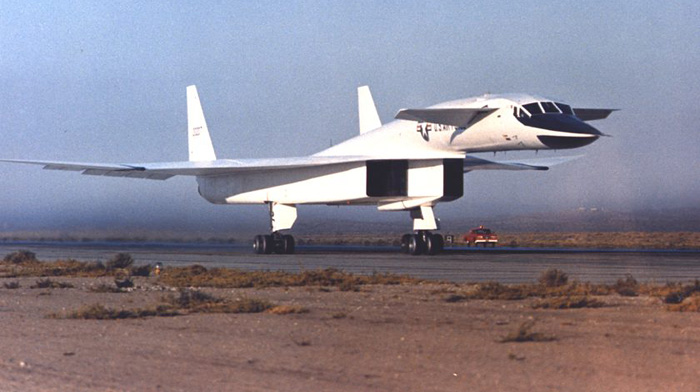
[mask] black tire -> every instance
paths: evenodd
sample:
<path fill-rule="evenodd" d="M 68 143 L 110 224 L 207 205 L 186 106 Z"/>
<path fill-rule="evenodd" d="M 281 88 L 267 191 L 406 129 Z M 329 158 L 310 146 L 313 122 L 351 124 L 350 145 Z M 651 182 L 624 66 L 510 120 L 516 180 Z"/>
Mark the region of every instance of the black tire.
<path fill-rule="evenodd" d="M 253 245 L 254 252 L 257 254 L 261 254 L 265 253 L 265 245 L 264 236 L 260 235 L 256 235 L 254 238 Z"/>
<path fill-rule="evenodd" d="M 426 237 L 430 242 L 430 246 L 427 246 L 427 253 L 431 255 L 435 255 L 441 253 L 444 248 L 444 239 L 442 235 L 438 234 L 432 234 Z"/>
<path fill-rule="evenodd" d="M 408 241 L 408 253 L 412 255 L 419 255 L 423 253 L 425 246 L 420 236 L 416 235 L 410 235 L 410 237 Z"/>
<path fill-rule="evenodd" d="M 295 251 L 295 241 L 293 236 L 289 235 L 284 235 L 282 238 L 283 248 L 283 252 L 280 253 L 289 254 L 293 254 Z"/>
<path fill-rule="evenodd" d="M 406 234 L 402 236 L 401 241 L 401 252 L 406 254 L 410 253 L 409 250 L 409 244 L 411 236 L 411 234 Z"/>
<path fill-rule="evenodd" d="M 423 250 L 426 255 L 434 255 L 434 246 L 433 239 L 431 234 L 426 234 L 426 235 L 422 237 L 423 242 L 424 244 L 424 248 Z"/>
<path fill-rule="evenodd" d="M 270 235 L 264 235 L 263 237 L 262 235 L 264 245 L 263 248 L 264 249 L 263 253 L 265 254 L 269 254 L 273 253 L 275 246 L 273 237 Z"/>

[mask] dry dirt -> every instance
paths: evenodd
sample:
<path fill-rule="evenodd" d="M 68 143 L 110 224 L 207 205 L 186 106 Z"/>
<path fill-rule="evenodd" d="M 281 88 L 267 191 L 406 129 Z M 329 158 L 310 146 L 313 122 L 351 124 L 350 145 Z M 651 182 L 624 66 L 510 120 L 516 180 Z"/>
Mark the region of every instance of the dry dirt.
<path fill-rule="evenodd" d="M 260 298 L 284 305 L 299 305 L 309 310 L 302 314 L 200 314 L 120 320 L 75 320 L 46 318 L 50 314 L 97 303 L 116 308 L 133 308 L 157 303 L 168 289 L 159 287 L 152 278 L 136 278 L 137 288 L 130 293 L 93 293 L 87 288 L 100 282 L 111 282 L 110 278 L 53 278 L 76 286 L 68 289 L 30 289 L 38 278 L 0 279 L 0 356 L 0 391 L 469 391 L 700 391 L 700 313 L 669 312 L 658 298 L 608 296 L 596 297 L 608 306 L 594 309 L 548 310 L 531 308 L 536 299 L 517 301 L 476 300 L 451 303 L 444 300 L 457 286 L 448 284 L 430 284 L 387 286 L 361 286 L 357 292 L 315 287 L 251 289 L 207 289 L 203 291 L 225 298 Z M 526 322 L 535 322 L 531 331 L 556 340 L 516 343 L 499 342 Z M 4 289 L 3 283 L 19 281 L 19 289 Z"/>

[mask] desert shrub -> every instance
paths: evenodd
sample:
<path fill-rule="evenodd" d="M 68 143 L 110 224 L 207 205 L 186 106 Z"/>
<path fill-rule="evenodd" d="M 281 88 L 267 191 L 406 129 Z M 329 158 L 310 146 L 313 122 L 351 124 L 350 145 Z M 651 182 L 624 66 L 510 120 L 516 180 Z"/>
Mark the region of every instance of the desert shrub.
<path fill-rule="evenodd" d="M 48 263 L 43 263 L 38 267 L 43 270 L 42 275 L 47 276 L 100 276 L 105 274 L 105 268 L 103 264 L 98 262 L 82 262 L 70 259 L 68 260 L 59 260 Z"/>
<path fill-rule="evenodd" d="M 16 276 L 102 276 L 106 274 L 104 265 L 98 262 L 83 262 L 70 259 L 66 260 L 58 260 L 51 262 L 25 262 L 16 265 L 12 272 Z"/>
<path fill-rule="evenodd" d="M 257 313 L 262 312 L 274 307 L 270 302 L 263 300 L 248 298 L 236 301 L 229 305 L 228 309 L 228 313 Z"/>
<path fill-rule="evenodd" d="M 127 269 L 133 265 L 134 261 L 133 257 L 127 253 L 118 253 L 111 258 L 106 264 L 106 268 L 109 270 L 122 269 Z"/>
<path fill-rule="evenodd" d="M 451 294 L 444 298 L 444 302 L 452 303 L 464 301 L 468 299 L 467 296 L 460 294 Z"/>
<path fill-rule="evenodd" d="M 162 317 L 167 316 L 174 316 L 180 314 L 167 306 L 158 306 L 150 308 L 141 308 L 126 310 L 117 310 L 106 307 L 100 304 L 94 304 L 85 306 L 79 309 L 63 315 L 55 313 L 48 316 L 50 318 L 85 319 L 109 320 L 151 317 L 158 316 Z"/>
<path fill-rule="evenodd" d="M 542 272 L 538 280 L 541 284 L 547 287 L 557 287 L 566 285 L 568 282 L 568 275 L 564 272 L 558 269 L 554 268 L 550 268 Z"/>
<path fill-rule="evenodd" d="M 470 290 L 461 294 L 466 299 L 502 300 L 521 300 L 533 295 L 538 295 L 539 292 L 533 294 L 530 291 L 531 285 L 506 285 L 495 282 L 485 282 L 487 283 L 477 284 Z"/>
<path fill-rule="evenodd" d="M 98 293 L 122 293 L 126 292 L 126 291 L 122 289 L 115 286 L 104 283 L 100 283 L 100 284 L 95 286 L 91 286 L 87 289 L 91 292 Z"/>
<path fill-rule="evenodd" d="M 542 299 L 538 302 L 533 304 L 532 307 L 536 309 L 566 309 L 589 308 L 597 308 L 602 307 L 606 304 L 598 300 L 584 296 L 568 296 L 564 297 L 553 297 Z"/>
<path fill-rule="evenodd" d="M 700 312 L 700 296 L 696 293 L 691 296 L 684 299 L 679 303 L 671 304 L 666 308 L 670 311 L 685 312 Z"/>
<path fill-rule="evenodd" d="M 354 281 L 350 280 L 344 280 L 338 285 L 338 289 L 341 291 L 359 291 L 359 287 Z"/>
<path fill-rule="evenodd" d="M 153 268 L 149 265 L 146 265 L 142 266 L 132 266 L 129 270 L 131 276 L 139 276 L 146 277 L 150 276 L 152 269 Z"/>
<path fill-rule="evenodd" d="M 170 295 L 164 298 L 164 302 L 171 304 L 179 308 L 189 309 L 206 304 L 223 302 L 222 299 L 198 290 L 186 289 L 181 289 L 177 295 Z"/>
<path fill-rule="evenodd" d="M 191 313 L 257 313 L 265 311 L 274 307 L 269 301 L 247 298 L 241 299 L 234 301 L 230 301 L 219 298 L 198 290 L 188 289 L 184 289 L 179 291 L 178 295 L 170 295 L 163 298 L 164 302 L 177 309 L 181 309 Z"/>
<path fill-rule="evenodd" d="M 72 284 L 64 282 L 55 282 L 48 278 L 45 279 L 37 280 L 35 284 L 29 287 L 32 289 L 39 289 L 50 288 L 52 289 L 56 288 L 60 289 L 65 288 L 71 288 L 75 287 Z"/>
<path fill-rule="evenodd" d="M 125 276 L 127 277 L 118 277 L 114 279 L 115 286 L 119 289 L 125 289 L 134 287 L 134 284 L 132 280 L 129 276 Z"/>
<path fill-rule="evenodd" d="M 13 281 L 11 282 L 6 282 L 4 283 L 4 287 L 7 289 L 18 289 L 20 288 L 20 284 L 19 281 Z"/>
<path fill-rule="evenodd" d="M 693 284 L 689 285 L 683 285 L 675 284 L 677 285 L 667 284 L 665 288 L 668 293 L 664 297 L 664 303 L 671 304 L 678 304 L 682 303 L 685 299 L 691 297 L 696 293 L 700 293 L 700 280 L 696 279 Z"/>
<path fill-rule="evenodd" d="M 504 337 L 500 341 L 501 343 L 514 342 L 547 342 L 556 340 L 556 337 L 552 335 L 547 335 L 542 333 L 532 332 L 535 322 L 531 320 L 521 324 L 517 329 L 511 332 Z"/>
<path fill-rule="evenodd" d="M 680 304 L 685 298 L 685 297 L 682 292 L 675 291 L 670 293 L 665 296 L 663 302 L 667 304 Z"/>
<path fill-rule="evenodd" d="M 165 268 L 159 277 L 159 281 L 164 284 L 176 287 L 205 287 L 228 288 L 248 288 L 255 287 L 259 288 L 272 287 L 324 286 L 352 290 L 355 286 L 369 284 L 390 285 L 419 282 L 422 280 L 400 275 L 384 274 L 373 274 L 369 276 L 354 275 L 343 271 L 331 268 L 315 270 L 307 270 L 296 273 L 277 271 L 247 271 L 225 268 L 216 268 L 209 270 L 200 266 Z"/>
<path fill-rule="evenodd" d="M 620 295 L 625 296 L 637 296 L 639 289 L 639 284 L 635 278 L 628 274 L 624 280 L 620 278 L 613 286 L 613 290 Z"/>
<path fill-rule="evenodd" d="M 51 318 L 70 319 L 122 319 L 152 317 L 175 316 L 193 313 L 258 313 L 275 308 L 274 304 L 264 300 L 246 298 L 235 301 L 228 301 L 197 290 L 182 290 L 176 295 L 170 295 L 162 299 L 162 303 L 151 307 L 118 310 L 106 307 L 100 304 L 89 305 L 66 313 L 54 313 L 47 316 Z M 290 306 L 281 308 L 273 313 L 277 314 L 304 313 L 304 308 Z"/>
<path fill-rule="evenodd" d="M 298 305 L 278 305 L 280 306 L 275 306 L 267 310 L 268 313 L 279 315 L 292 314 L 299 314 L 308 313 L 309 311 L 308 309 Z"/>
<path fill-rule="evenodd" d="M 14 264 L 34 263 L 39 261 L 36 258 L 36 254 L 30 251 L 26 250 L 19 250 L 6 255 L 3 260 L 4 262 Z"/>

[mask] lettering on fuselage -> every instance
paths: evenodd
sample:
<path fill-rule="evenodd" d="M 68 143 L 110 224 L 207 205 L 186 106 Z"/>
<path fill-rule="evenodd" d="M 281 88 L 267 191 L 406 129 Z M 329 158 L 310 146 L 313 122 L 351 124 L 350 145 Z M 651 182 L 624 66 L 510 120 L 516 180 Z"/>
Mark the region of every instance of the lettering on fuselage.
<path fill-rule="evenodd" d="M 453 132 L 458 128 L 451 125 L 428 123 L 417 123 L 417 130 L 425 141 L 430 141 L 430 132 Z"/>

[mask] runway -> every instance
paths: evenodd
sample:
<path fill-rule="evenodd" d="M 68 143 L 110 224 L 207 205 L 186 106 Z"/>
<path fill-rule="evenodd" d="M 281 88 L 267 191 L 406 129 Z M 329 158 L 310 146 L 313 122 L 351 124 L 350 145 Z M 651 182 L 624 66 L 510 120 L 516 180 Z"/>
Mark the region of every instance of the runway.
<path fill-rule="evenodd" d="M 504 283 L 520 283 L 536 281 L 541 272 L 549 268 L 557 268 L 566 272 L 573 279 L 598 283 L 610 283 L 629 274 L 641 281 L 653 281 L 659 283 L 693 280 L 700 277 L 700 251 L 655 251 L 497 248 L 491 249 L 453 248 L 438 256 L 410 256 L 402 254 L 394 247 L 330 246 L 299 246 L 295 255 L 256 255 L 248 245 L 154 243 L 63 242 L 14 242 L 0 244 L 0 257 L 22 248 L 34 252 L 40 260 L 47 261 L 70 258 L 82 261 L 106 261 L 119 252 L 130 253 L 139 265 L 160 262 L 167 266 L 181 266 L 199 264 L 208 268 L 221 267 L 249 270 L 271 270 L 296 271 L 313 269 L 334 268 L 358 274 L 387 273 L 404 274 L 426 279 L 456 282 L 498 281 Z"/>

